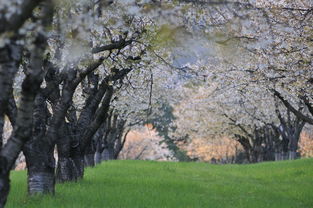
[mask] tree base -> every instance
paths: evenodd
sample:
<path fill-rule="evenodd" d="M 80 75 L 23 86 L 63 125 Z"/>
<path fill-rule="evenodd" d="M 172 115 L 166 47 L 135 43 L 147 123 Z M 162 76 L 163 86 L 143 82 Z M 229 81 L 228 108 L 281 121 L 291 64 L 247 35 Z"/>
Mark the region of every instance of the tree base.
<path fill-rule="evenodd" d="M 37 173 L 33 173 L 29 174 L 28 179 L 28 192 L 30 195 L 41 194 L 54 194 L 55 192 L 55 180 L 54 173 L 43 172 L 39 172 Z"/>

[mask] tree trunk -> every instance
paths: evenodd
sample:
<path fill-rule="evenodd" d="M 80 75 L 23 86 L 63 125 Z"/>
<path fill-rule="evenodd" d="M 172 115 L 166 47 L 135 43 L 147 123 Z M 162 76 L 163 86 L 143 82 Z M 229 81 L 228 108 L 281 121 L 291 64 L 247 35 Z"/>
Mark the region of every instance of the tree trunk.
<path fill-rule="evenodd" d="M 94 156 L 95 164 L 100 164 L 102 162 L 102 158 L 101 156 L 103 151 L 102 146 L 102 138 L 99 138 L 96 145 L 97 145 L 96 147 L 95 158 Z M 102 136 L 103 138 L 103 135 Z"/>
<path fill-rule="evenodd" d="M 77 179 L 75 180 L 81 179 L 83 178 L 84 172 L 84 159 L 83 155 L 82 148 L 80 145 L 79 138 L 77 138 L 76 134 L 76 130 L 73 128 L 71 132 L 74 135 L 71 141 L 70 156 L 71 159 L 73 163 L 73 177 Z"/>
<path fill-rule="evenodd" d="M 87 148 L 92 142 L 92 139 L 95 134 L 101 126 L 106 119 L 107 118 L 111 100 L 113 93 L 113 88 L 112 86 L 108 86 L 108 88 L 104 97 L 102 103 L 97 112 L 97 114 L 86 130 L 83 134 L 82 136 L 81 143 L 83 148 Z"/>
<path fill-rule="evenodd" d="M 282 153 L 280 152 L 275 152 L 275 161 L 279 161 L 282 160 Z"/>
<path fill-rule="evenodd" d="M 42 81 L 41 69 L 42 65 L 42 60 L 35 54 L 42 53 L 41 47 L 39 47 L 34 49 L 30 61 L 31 69 L 27 69 L 28 73 L 23 81 L 22 86 L 21 100 L 16 120 L 16 125 L 13 132 L 5 146 L 1 149 L 0 160 L 0 167 L 1 171 L 0 180 L 0 207 L 3 207 L 6 201 L 9 190 L 9 173 L 15 162 L 15 161 L 23 147 L 24 143 L 31 137 L 31 132 L 32 118 L 34 99 Z M 18 68 L 17 60 L 11 60 L 11 63 L 5 63 L 7 60 L 2 56 L 0 59 L 0 85 L 1 89 L 0 98 L 0 108 L 4 109 L 8 109 L 7 103 L 9 98 L 9 94 L 12 89 L 13 77 Z M 8 53 L 8 57 L 20 57 L 20 54 L 17 49 L 13 49 L 13 54 Z M 42 36 L 38 35 L 36 44 L 40 45 L 46 43 Z M 1 48 L 0 53 L 4 52 Z"/>
<path fill-rule="evenodd" d="M 40 139 L 38 140 L 32 140 L 26 143 L 24 149 L 24 153 L 26 160 L 27 167 L 28 173 L 28 193 L 31 195 L 38 194 L 45 194 L 49 193 L 54 194 L 55 176 L 54 169 L 55 171 L 55 162 L 53 153 L 53 149 L 49 148 L 49 146 Z"/>
<path fill-rule="evenodd" d="M 106 161 L 108 160 L 112 160 L 116 159 L 114 157 L 114 149 L 112 148 L 105 148 L 103 152 L 102 153 L 102 160 Z"/>
<path fill-rule="evenodd" d="M 71 157 L 71 135 L 69 127 L 69 124 L 68 124 L 64 122 L 60 131 L 61 134 L 59 134 L 60 139 L 58 139 L 57 145 L 58 157 L 58 161 L 56 175 L 56 180 L 57 182 L 76 181 L 78 176 L 78 175 L 74 162 Z"/>
<path fill-rule="evenodd" d="M 283 152 L 282 155 L 282 160 L 288 160 L 289 158 L 289 153 L 287 152 Z"/>
<path fill-rule="evenodd" d="M 46 38 L 43 34 L 37 33 L 34 43 L 34 47 L 31 53 L 29 64 L 30 64 L 30 68 L 24 70 L 27 72 L 22 84 L 22 89 L 20 105 L 17 116 L 16 123 L 14 130 L 9 140 L 1 151 L 0 156 L 0 207 L 4 207 L 9 190 L 9 175 L 11 168 L 23 147 L 24 143 L 28 141 L 31 136 L 32 130 L 32 119 L 34 99 L 39 89 L 43 79 L 42 75 L 43 57 L 44 52 L 47 43 Z M 0 96 L 0 108 L 4 107 L 9 108 L 6 104 L 8 98 L 6 95 L 8 91 L 12 89 L 12 78 L 18 68 L 21 55 L 21 48 L 11 43 L 3 47 L 0 48 L 0 85 L 1 89 Z M 32 10 L 42 1 L 26 1 L 21 4 L 22 8 L 18 9 L 16 13 L 11 15 L 15 21 L 11 22 L 7 22 L 6 26 L 13 33 L 18 30 L 29 17 L 32 16 Z M 53 5 L 47 2 L 47 3 L 42 10 L 43 26 L 47 26 L 52 18 Z M 5 33 L 6 27 L 1 27 L 5 31 L 0 31 Z"/>
<path fill-rule="evenodd" d="M 6 170 L 8 165 L 8 164 L 7 160 L 3 157 L 0 157 L 0 208 L 4 207 L 4 206 L 6 202 L 7 198 L 10 188 L 10 182 L 9 175 L 9 171 Z"/>
<path fill-rule="evenodd" d="M 97 151 L 96 150 L 95 157 L 95 164 L 100 164 L 102 160 L 101 159 L 101 152 Z"/>
<path fill-rule="evenodd" d="M 92 154 L 85 154 L 84 159 L 84 166 L 87 167 L 94 167 L 95 165 L 94 157 L 95 155 L 91 153 Z"/>
<path fill-rule="evenodd" d="M 0 151 L 1 151 L 3 144 L 3 133 L 4 131 L 3 132 L 4 124 L 4 116 L 3 112 L 1 112 L 2 110 L 0 106 Z"/>
<path fill-rule="evenodd" d="M 11 39 L 10 44 L 4 46 L 4 47 L 0 48 L 0 152 L 3 146 L 3 131 L 5 120 L 4 116 L 6 112 L 9 116 L 10 114 L 9 112 L 8 114 L 9 104 L 9 100 L 13 97 L 12 94 L 12 89 L 14 78 L 15 75 L 18 70 L 19 64 L 21 57 L 21 47 L 16 45 L 15 41 Z M 14 119 L 12 119 L 12 125 L 14 125 Z M 8 117 L 12 118 L 11 116 Z"/>
<path fill-rule="evenodd" d="M 78 173 L 74 173 L 77 172 L 74 162 L 70 157 L 59 157 L 58 160 L 56 175 L 56 181 L 62 183 L 62 182 L 75 181 L 77 180 Z"/>
<path fill-rule="evenodd" d="M 84 157 L 84 163 L 85 167 L 94 167 L 95 165 L 95 152 L 94 141 L 92 140 L 90 144 L 86 147 Z"/>
<path fill-rule="evenodd" d="M 298 142 L 299 138 L 295 138 L 294 135 L 291 139 L 290 137 L 288 156 L 287 160 L 288 159 L 291 160 L 295 160 L 297 157 Z"/>
<path fill-rule="evenodd" d="M 77 152 L 77 155 L 75 152 L 75 155 L 72 155 L 71 158 L 73 162 L 74 167 L 73 172 L 73 176 L 77 179 L 82 179 L 84 175 L 84 159 L 83 155 Z"/>
<path fill-rule="evenodd" d="M 24 145 L 23 151 L 25 156 L 28 173 L 28 193 L 31 195 L 39 193 L 54 193 L 54 180 L 55 182 L 54 173 L 55 164 L 54 155 L 54 147 L 52 147 L 44 140 L 46 132 L 46 127 L 48 119 L 47 110 L 47 106 L 45 97 L 40 93 L 38 93 L 35 99 L 34 105 L 33 120 L 32 138 Z"/>
<path fill-rule="evenodd" d="M 54 190 L 55 184 L 54 172 L 51 170 L 45 169 L 47 170 L 35 170 L 32 168 L 28 170 L 28 192 L 30 195 L 41 194 L 54 194 L 55 192 L 55 188 Z"/>
<path fill-rule="evenodd" d="M 289 160 L 293 160 L 297 159 L 297 152 L 295 151 L 289 151 Z"/>

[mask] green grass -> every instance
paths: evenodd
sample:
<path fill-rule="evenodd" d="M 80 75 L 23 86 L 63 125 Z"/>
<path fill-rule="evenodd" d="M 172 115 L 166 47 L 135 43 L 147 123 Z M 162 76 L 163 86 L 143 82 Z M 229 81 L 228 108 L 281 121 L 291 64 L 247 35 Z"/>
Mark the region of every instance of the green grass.
<path fill-rule="evenodd" d="M 295 207 L 308 208 L 313 207 L 313 159 L 304 159 L 295 161 L 271 162 L 249 165 L 213 165 L 202 163 L 150 162 L 152 161 L 114 161 L 106 162 L 94 168 L 86 169 L 85 179 L 77 183 L 69 183 L 56 185 L 56 196 L 47 196 L 27 197 L 26 190 L 26 173 L 23 171 L 11 173 L 12 189 L 7 206 L 11 208 L 33 207 L 48 208 L 79 208 L 84 207 L 88 208 L 101 207 L 127 208 L 132 207 L 136 208 L 167 207 L 179 208 L 200 207 L 208 208 L 243 207 L 251 208 L 256 207 L 264 208 L 268 207 L 297 208 Z"/>

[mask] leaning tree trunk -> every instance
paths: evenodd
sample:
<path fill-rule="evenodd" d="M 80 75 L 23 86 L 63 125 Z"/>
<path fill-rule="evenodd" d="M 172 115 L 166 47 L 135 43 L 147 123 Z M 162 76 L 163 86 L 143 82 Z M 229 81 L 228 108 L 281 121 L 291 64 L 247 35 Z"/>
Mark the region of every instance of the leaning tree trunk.
<path fill-rule="evenodd" d="M 119 120 L 118 128 L 118 132 L 115 143 L 114 144 L 114 159 L 118 159 L 118 157 L 124 146 L 126 141 L 127 136 L 130 131 L 130 129 L 125 132 L 125 135 L 124 132 L 125 128 L 126 120 L 120 119 L 122 120 Z"/>
<path fill-rule="evenodd" d="M 101 107 L 98 109 L 97 114 L 91 123 L 88 127 L 84 132 L 82 136 L 81 143 L 81 147 L 83 148 L 83 152 L 85 152 L 87 147 L 88 149 L 90 145 L 91 145 L 93 137 L 98 130 L 106 119 L 107 118 L 110 105 L 110 103 L 113 93 L 113 87 L 109 86 L 106 92 L 106 94 L 104 98 L 103 99 Z"/>

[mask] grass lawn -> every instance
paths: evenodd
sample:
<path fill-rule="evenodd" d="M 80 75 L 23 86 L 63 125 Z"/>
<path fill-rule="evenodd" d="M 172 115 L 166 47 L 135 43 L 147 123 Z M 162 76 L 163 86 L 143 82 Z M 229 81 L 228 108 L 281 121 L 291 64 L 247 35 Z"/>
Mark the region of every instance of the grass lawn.
<path fill-rule="evenodd" d="M 94 168 L 88 168 L 84 179 L 78 183 L 69 183 L 56 185 L 56 196 L 45 196 L 27 197 L 26 190 L 26 171 L 16 171 L 11 174 L 12 185 L 7 207 L 12 208 L 32 207 L 45 208 L 86 208 L 103 207 L 126 208 L 130 207 L 139 208 L 163 207 L 180 208 L 202 207 L 206 208 L 245 207 L 250 208 L 257 207 L 262 208 L 271 207 L 276 208 L 280 207 L 285 208 L 313 208 L 313 159 L 304 159 L 293 161 L 270 162 L 248 165 L 213 165 L 202 163 L 185 163 L 141 161 L 114 161 L 106 162 Z"/>

